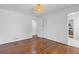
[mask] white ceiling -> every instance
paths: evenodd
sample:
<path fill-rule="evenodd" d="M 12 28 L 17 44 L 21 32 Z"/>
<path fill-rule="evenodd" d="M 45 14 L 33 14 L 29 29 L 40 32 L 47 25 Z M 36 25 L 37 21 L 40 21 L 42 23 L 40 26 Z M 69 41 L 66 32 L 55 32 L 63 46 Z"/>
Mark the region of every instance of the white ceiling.
<path fill-rule="evenodd" d="M 54 12 L 61 9 L 66 8 L 71 6 L 71 4 L 43 4 L 42 7 L 43 5 L 43 10 L 40 14 L 36 14 L 33 9 L 34 5 L 35 4 L 0 4 L 0 9 L 5 9 L 14 11 L 24 13 L 30 15 L 35 15 L 33 16 L 41 15 L 45 15 L 51 12 Z"/>

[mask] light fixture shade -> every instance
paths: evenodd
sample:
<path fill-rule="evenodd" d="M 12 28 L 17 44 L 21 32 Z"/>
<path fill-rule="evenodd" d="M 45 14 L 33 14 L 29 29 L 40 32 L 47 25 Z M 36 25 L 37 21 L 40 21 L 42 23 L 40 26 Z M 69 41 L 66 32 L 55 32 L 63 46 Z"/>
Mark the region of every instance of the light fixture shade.
<path fill-rule="evenodd" d="M 34 7 L 34 11 L 38 13 L 42 12 L 43 10 L 43 6 L 40 4 L 36 4 Z"/>

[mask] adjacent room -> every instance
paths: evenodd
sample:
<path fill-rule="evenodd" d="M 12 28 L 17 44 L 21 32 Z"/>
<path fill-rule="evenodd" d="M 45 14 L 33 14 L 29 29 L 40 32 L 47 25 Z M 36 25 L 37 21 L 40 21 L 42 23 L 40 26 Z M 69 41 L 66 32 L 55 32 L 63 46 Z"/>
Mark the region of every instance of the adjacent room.
<path fill-rule="evenodd" d="M 0 54 L 78 54 L 79 52 L 79 32 L 78 34 L 79 30 L 79 4 L 0 4 Z"/>

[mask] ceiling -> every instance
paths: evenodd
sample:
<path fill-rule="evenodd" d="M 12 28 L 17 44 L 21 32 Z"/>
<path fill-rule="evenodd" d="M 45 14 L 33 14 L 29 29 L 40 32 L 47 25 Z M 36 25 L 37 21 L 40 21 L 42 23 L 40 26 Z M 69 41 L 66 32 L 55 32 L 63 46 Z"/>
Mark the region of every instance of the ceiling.
<path fill-rule="evenodd" d="M 20 12 L 26 14 L 36 16 L 40 16 L 38 15 L 42 16 L 40 15 L 45 15 L 49 13 L 54 12 L 61 9 L 66 8 L 71 6 L 71 4 L 42 4 L 43 8 L 43 11 L 40 13 L 39 14 L 35 13 L 33 8 L 34 6 L 34 4 L 0 4 L 0 9 L 5 9 L 13 11 Z"/>

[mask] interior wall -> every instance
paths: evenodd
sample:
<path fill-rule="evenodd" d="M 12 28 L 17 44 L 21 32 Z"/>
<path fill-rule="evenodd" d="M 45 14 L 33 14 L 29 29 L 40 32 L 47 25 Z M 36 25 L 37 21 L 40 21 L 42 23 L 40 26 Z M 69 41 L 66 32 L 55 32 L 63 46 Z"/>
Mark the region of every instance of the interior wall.
<path fill-rule="evenodd" d="M 37 24 L 38 28 L 37 31 L 39 32 L 37 32 L 39 37 L 43 37 L 47 35 L 47 30 L 46 32 L 47 28 L 47 22 L 46 18 L 42 16 L 43 17 L 38 17 L 38 22 L 37 20 L 38 24 L 37 22 L 38 26 Z"/>
<path fill-rule="evenodd" d="M 44 37 L 55 41 L 61 42 L 60 43 L 68 44 L 67 33 L 67 15 L 70 13 L 77 11 L 79 11 L 79 5 L 74 5 L 76 6 L 72 6 L 64 9 L 59 10 L 56 12 L 52 12 L 49 14 L 44 16 L 45 20 L 47 20 L 47 27 L 44 31 L 46 32 L 43 34 L 47 34 L 42 36 Z M 39 36 L 40 36 L 40 35 L 39 34 Z"/>
<path fill-rule="evenodd" d="M 34 19 L 32 21 L 32 35 L 37 35 L 37 27 L 38 23 L 37 25 L 37 21 L 38 20 Z"/>
<path fill-rule="evenodd" d="M 68 16 L 68 23 L 69 21 L 69 20 L 73 20 L 73 28 L 74 32 L 72 33 L 74 33 L 74 37 L 72 38 L 68 37 L 68 44 L 72 46 L 78 47 L 79 49 L 79 10 L 78 12 L 70 13 Z"/>
<path fill-rule="evenodd" d="M 73 16 L 74 22 L 74 32 L 77 40 L 78 39 L 79 41 L 79 13 L 78 13 Z"/>
<path fill-rule="evenodd" d="M 16 12 L 13 11 L 0 9 L 0 44 L 2 44 L 6 43 L 20 40 L 25 39 L 31 38 L 32 36 L 32 20 L 37 18 L 30 16 L 28 16 L 28 15 Z"/>

